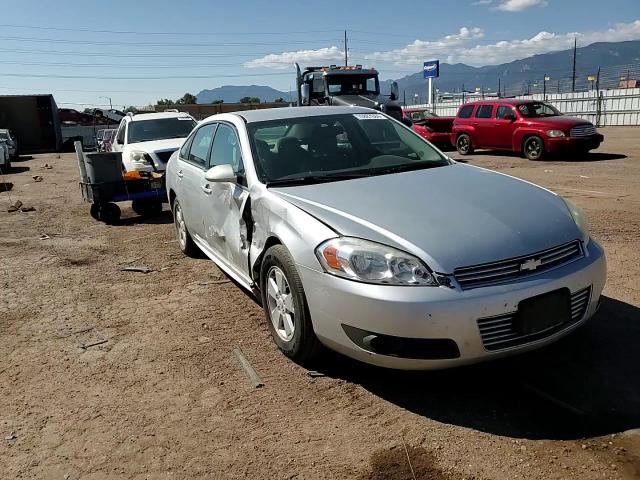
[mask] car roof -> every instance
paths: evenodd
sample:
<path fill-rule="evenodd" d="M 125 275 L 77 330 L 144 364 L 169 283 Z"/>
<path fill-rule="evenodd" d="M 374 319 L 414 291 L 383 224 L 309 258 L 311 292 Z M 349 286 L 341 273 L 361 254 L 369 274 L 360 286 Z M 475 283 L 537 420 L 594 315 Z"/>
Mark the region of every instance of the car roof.
<path fill-rule="evenodd" d="M 138 121 L 158 119 L 171 118 L 192 118 L 188 113 L 182 112 L 158 112 L 154 113 L 150 113 L 138 114 L 124 118 L 129 118 L 132 122 Z"/>
<path fill-rule="evenodd" d="M 233 112 L 231 113 L 242 118 L 248 123 L 282 119 L 327 115 L 363 113 L 370 113 L 375 110 L 363 107 L 341 106 L 332 107 L 328 106 L 307 106 L 303 107 L 293 107 L 273 108 Z"/>
<path fill-rule="evenodd" d="M 465 103 L 464 105 L 490 104 L 495 104 L 516 106 L 522 104 L 536 102 L 540 102 L 540 100 L 528 99 L 489 99 L 485 100 L 479 100 Z"/>

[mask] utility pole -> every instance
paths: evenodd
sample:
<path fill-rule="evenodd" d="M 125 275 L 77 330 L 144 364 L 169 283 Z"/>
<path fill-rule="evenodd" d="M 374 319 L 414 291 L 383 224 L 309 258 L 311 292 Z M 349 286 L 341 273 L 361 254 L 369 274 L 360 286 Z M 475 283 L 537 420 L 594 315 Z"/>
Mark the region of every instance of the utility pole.
<path fill-rule="evenodd" d="M 576 72 L 576 68 L 577 48 L 577 38 L 574 38 L 574 45 L 573 60 L 573 64 L 572 85 L 572 92 L 575 92 Z"/>
<path fill-rule="evenodd" d="M 345 67 L 348 66 L 348 45 L 347 32 L 345 29 L 344 34 L 344 53 L 345 63 Z"/>
<path fill-rule="evenodd" d="M 498 94 L 498 98 L 501 98 L 501 79 L 499 76 L 498 81 L 498 88 L 497 92 Z"/>
<path fill-rule="evenodd" d="M 111 97 L 103 96 L 98 97 L 100 98 L 104 98 L 109 100 L 110 109 L 113 109 L 112 105 L 112 101 Z"/>
<path fill-rule="evenodd" d="M 598 69 L 596 79 L 596 89 L 599 93 L 600 85 L 600 67 L 598 67 Z"/>

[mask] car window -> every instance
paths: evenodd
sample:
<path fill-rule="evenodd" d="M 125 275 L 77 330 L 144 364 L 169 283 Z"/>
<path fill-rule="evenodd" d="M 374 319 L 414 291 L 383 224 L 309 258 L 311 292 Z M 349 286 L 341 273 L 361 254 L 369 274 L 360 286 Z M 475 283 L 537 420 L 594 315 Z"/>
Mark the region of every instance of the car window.
<path fill-rule="evenodd" d="M 189 150 L 191 146 L 195 134 L 192 134 L 185 142 L 181 148 L 179 153 L 179 157 L 185 160 L 189 159 L 188 158 Z"/>
<path fill-rule="evenodd" d="M 514 115 L 515 117 L 513 110 L 511 106 L 498 106 L 496 113 L 496 118 L 499 119 L 504 119 L 506 115 Z"/>
<path fill-rule="evenodd" d="M 165 139 L 178 138 L 186 138 L 196 125 L 196 122 L 190 117 L 177 117 L 173 118 L 158 118 L 147 120 L 139 120 L 130 122 L 127 135 L 128 143 L 135 143 Z"/>
<path fill-rule="evenodd" d="M 476 118 L 491 118 L 493 107 L 492 105 L 480 105 L 478 109 L 476 114 Z"/>
<path fill-rule="evenodd" d="M 559 116 L 563 114 L 557 110 L 557 109 L 549 104 L 541 102 L 533 102 L 529 103 L 525 103 L 518 106 L 518 109 L 524 117 L 529 118 L 546 117 Z"/>
<path fill-rule="evenodd" d="M 470 118 L 472 114 L 474 109 L 474 105 L 466 105 L 462 107 L 461 108 L 459 112 L 458 115 L 459 118 Z"/>
<path fill-rule="evenodd" d="M 234 128 L 226 124 L 220 124 L 216 132 L 209 161 L 209 168 L 220 165 L 232 165 L 234 173 L 241 176 L 244 172 L 244 168 L 239 140 Z"/>
<path fill-rule="evenodd" d="M 123 122 L 120 126 L 117 132 L 116 143 L 123 144 L 124 144 L 125 140 L 125 135 L 126 123 Z"/>
<path fill-rule="evenodd" d="M 187 158 L 189 162 L 194 164 L 202 168 L 206 167 L 208 153 L 215 130 L 216 124 L 208 124 L 201 127 L 195 134 L 191 143 L 191 147 Z"/>

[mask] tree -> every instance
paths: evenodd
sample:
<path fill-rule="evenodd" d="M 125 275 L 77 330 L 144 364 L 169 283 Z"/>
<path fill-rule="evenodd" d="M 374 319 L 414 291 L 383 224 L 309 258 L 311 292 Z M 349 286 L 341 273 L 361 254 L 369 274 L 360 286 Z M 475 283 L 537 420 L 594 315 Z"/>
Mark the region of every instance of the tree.
<path fill-rule="evenodd" d="M 257 97 L 252 97 L 246 96 L 240 99 L 240 103 L 260 103 L 261 101 L 261 99 Z"/>
<path fill-rule="evenodd" d="M 211 104 L 220 104 L 224 103 L 224 100 L 220 99 L 216 99 L 211 102 Z"/>
<path fill-rule="evenodd" d="M 138 109 L 134 106 L 128 106 L 130 107 L 126 107 L 123 111 L 126 113 L 127 113 L 131 112 L 135 114 L 138 113 Z"/>
<path fill-rule="evenodd" d="M 171 106 L 175 105 L 175 102 L 173 100 L 167 99 L 159 99 L 156 103 L 156 105 L 161 106 Z"/>
<path fill-rule="evenodd" d="M 280 97 L 274 100 L 275 103 L 285 103 L 285 102 L 284 98 Z"/>
<path fill-rule="evenodd" d="M 176 101 L 176 104 L 183 105 L 197 104 L 197 97 L 194 95 L 190 93 L 185 93 L 181 98 Z"/>

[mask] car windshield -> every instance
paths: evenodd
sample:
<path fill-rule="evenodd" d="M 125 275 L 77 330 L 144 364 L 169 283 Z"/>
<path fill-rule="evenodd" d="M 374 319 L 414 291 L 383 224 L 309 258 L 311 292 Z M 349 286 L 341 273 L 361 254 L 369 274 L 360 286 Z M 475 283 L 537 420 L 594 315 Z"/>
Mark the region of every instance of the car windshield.
<path fill-rule="evenodd" d="M 191 117 L 177 117 L 175 118 L 167 118 L 148 120 L 131 121 L 128 127 L 128 143 L 135 143 L 165 139 L 176 138 L 186 138 L 195 126 L 196 122 Z"/>
<path fill-rule="evenodd" d="M 556 109 L 556 108 L 549 104 L 542 102 L 532 102 L 518 105 L 518 109 L 523 116 L 527 118 L 531 118 L 548 117 L 559 116 L 563 114 Z"/>
<path fill-rule="evenodd" d="M 329 95 L 361 95 L 372 94 L 377 95 L 379 91 L 378 83 L 375 75 L 327 75 L 327 80 Z"/>
<path fill-rule="evenodd" d="M 256 168 L 261 181 L 267 184 L 310 183 L 341 180 L 449 165 L 449 160 L 427 142 L 400 123 L 390 119 L 381 113 L 356 113 L 348 114 L 314 116 L 267 121 L 247 124 L 256 163 Z"/>

